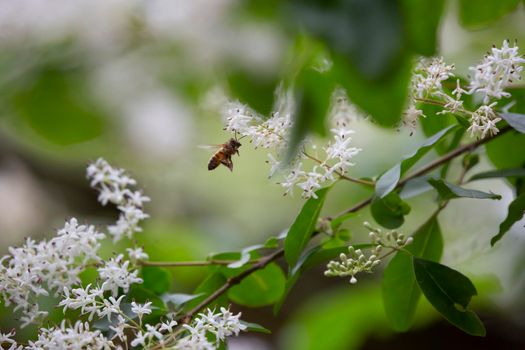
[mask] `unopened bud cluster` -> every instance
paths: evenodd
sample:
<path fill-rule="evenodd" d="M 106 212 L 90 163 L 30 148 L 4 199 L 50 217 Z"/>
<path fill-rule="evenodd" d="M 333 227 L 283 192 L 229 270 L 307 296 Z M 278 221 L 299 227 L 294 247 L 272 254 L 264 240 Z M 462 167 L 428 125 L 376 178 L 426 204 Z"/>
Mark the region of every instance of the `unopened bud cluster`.
<path fill-rule="evenodd" d="M 376 249 L 383 247 L 388 248 L 396 249 L 400 249 L 413 242 L 413 237 L 405 237 L 405 235 L 401 234 L 394 230 L 383 233 L 381 229 L 373 227 L 368 222 L 364 222 L 365 227 L 370 230 L 369 235 L 372 242 L 377 245 Z"/>
<path fill-rule="evenodd" d="M 382 261 L 377 257 L 378 249 L 376 249 L 381 247 L 376 247 L 371 255 L 367 257 L 362 251 L 361 249 L 355 249 L 351 246 L 348 248 L 349 254 L 341 253 L 339 257 L 340 261 L 330 261 L 327 266 L 327 269 L 324 274 L 329 277 L 344 277 L 351 276 L 350 283 L 354 284 L 357 283 L 356 275 L 361 272 L 372 273 L 374 267 L 378 266 Z"/>

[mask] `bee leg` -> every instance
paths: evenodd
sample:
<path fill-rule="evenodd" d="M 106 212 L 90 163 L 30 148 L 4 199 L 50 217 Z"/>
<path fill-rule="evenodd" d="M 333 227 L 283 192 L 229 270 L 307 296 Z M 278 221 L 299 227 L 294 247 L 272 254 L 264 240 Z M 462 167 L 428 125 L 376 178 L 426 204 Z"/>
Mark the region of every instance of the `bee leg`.
<path fill-rule="evenodd" d="M 227 167 L 230 171 L 233 171 L 233 163 L 231 159 L 230 158 L 226 158 L 222 160 L 221 163 Z"/>

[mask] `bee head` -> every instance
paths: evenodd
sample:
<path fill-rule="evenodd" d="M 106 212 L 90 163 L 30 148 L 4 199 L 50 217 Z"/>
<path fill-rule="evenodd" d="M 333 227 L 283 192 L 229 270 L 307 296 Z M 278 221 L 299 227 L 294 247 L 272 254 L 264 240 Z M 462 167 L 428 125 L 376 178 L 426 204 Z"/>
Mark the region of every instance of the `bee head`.
<path fill-rule="evenodd" d="M 231 146 L 237 148 L 241 146 L 241 143 L 236 140 L 237 139 L 231 138 L 229 142 Z"/>

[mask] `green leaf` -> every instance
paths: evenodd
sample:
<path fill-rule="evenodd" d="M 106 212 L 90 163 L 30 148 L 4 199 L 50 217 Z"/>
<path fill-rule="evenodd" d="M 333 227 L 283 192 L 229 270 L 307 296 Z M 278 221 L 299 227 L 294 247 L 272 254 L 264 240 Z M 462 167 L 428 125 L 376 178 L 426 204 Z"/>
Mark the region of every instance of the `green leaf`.
<path fill-rule="evenodd" d="M 392 259 L 384 271 L 382 282 L 382 292 L 385 312 L 390 323 L 395 330 L 400 331 L 408 330 L 411 326 L 414 320 L 415 313 L 421 293 L 416 281 L 412 261 L 412 257 L 407 253 L 399 251 Z M 443 249 L 443 241 L 442 234 L 435 214 L 430 219 L 421 226 L 413 235 L 413 242 L 405 248 L 415 256 L 435 261 L 439 261 L 441 257 Z"/>
<path fill-rule="evenodd" d="M 383 198 L 395 189 L 401 177 L 420 159 L 434 147 L 436 143 L 442 139 L 446 135 L 456 127 L 452 125 L 435 134 L 424 142 L 414 151 L 403 157 L 402 161 L 387 171 L 377 180 L 375 190 L 376 188 L 376 196 Z"/>
<path fill-rule="evenodd" d="M 172 277 L 169 271 L 164 268 L 158 267 L 152 267 L 146 266 L 142 268 L 143 287 L 153 292 L 158 295 L 162 294 L 170 290 L 172 283 Z"/>
<path fill-rule="evenodd" d="M 21 118 L 40 136 L 53 143 L 60 145 L 69 145 L 93 139 L 102 133 L 105 122 L 97 105 L 92 101 L 91 97 L 83 87 L 82 81 L 83 77 L 53 69 L 47 69 L 40 73 L 37 80 L 34 84 L 15 94 L 12 101 L 14 113 Z"/>
<path fill-rule="evenodd" d="M 444 0 L 421 1 L 419 0 L 402 0 L 401 4 L 405 20 L 405 28 L 411 48 L 416 52 L 425 56 L 430 56 L 435 54 L 437 47 L 437 43 L 438 29 L 444 6 Z"/>
<path fill-rule="evenodd" d="M 516 130 L 521 133 L 525 133 L 525 115 L 523 114 L 511 113 L 501 113 L 500 115 L 510 126 Z"/>
<path fill-rule="evenodd" d="M 461 24 L 467 27 L 478 27 L 487 25 L 498 20 L 515 9 L 521 0 L 459 0 L 459 12 Z"/>
<path fill-rule="evenodd" d="M 317 191 L 315 195 L 319 198 L 311 198 L 306 202 L 289 230 L 284 243 L 285 256 L 286 260 L 290 266 L 294 265 L 308 242 L 317 225 L 317 221 L 327 193 L 330 187 L 326 187 Z"/>
<path fill-rule="evenodd" d="M 498 234 L 494 236 L 491 240 L 491 244 L 492 246 L 501 239 L 506 232 L 513 226 L 513 224 L 521 220 L 525 213 L 525 193 L 521 193 L 515 200 L 510 203 L 508 210 L 507 216 L 503 222 L 500 225 Z"/>
<path fill-rule="evenodd" d="M 438 193 L 441 199 L 445 200 L 457 198 L 465 198 L 488 199 L 493 199 L 500 200 L 502 196 L 492 193 L 488 193 L 481 191 L 463 188 L 450 183 L 444 180 L 440 179 L 432 179 L 432 178 L 427 181 L 438 191 Z"/>
<path fill-rule="evenodd" d="M 231 93 L 243 103 L 247 104 L 260 114 L 268 116 L 272 110 L 274 94 L 274 92 L 278 84 L 278 80 L 270 74 L 257 74 L 242 70 L 231 72 L 228 76 L 228 83 Z"/>
<path fill-rule="evenodd" d="M 418 284 L 426 298 L 434 307 L 438 311 L 451 323 L 460 329 L 469 334 L 477 336 L 485 336 L 486 332 L 485 327 L 475 313 L 467 309 L 470 302 L 471 298 L 477 294 L 476 288 L 468 278 L 459 272 L 448 267 L 435 262 L 418 258 L 414 258 L 413 263 L 416 279 Z"/>
<path fill-rule="evenodd" d="M 484 179 L 494 178 L 507 177 L 524 177 L 525 175 L 525 168 L 515 168 L 511 169 L 493 170 L 491 171 L 483 172 L 476 174 L 469 178 L 468 182 L 472 181 Z"/>
<path fill-rule="evenodd" d="M 246 331 L 253 332 L 268 334 L 271 334 L 271 331 L 268 329 L 258 324 L 254 323 L 246 322 L 241 320 L 240 323 L 245 326 L 246 326 Z"/>
<path fill-rule="evenodd" d="M 525 152 L 522 151 L 525 149 L 525 135 L 523 134 L 511 131 L 492 140 L 485 146 L 487 155 L 496 168 L 500 169 L 517 168 L 522 168 L 525 164 Z"/>
<path fill-rule="evenodd" d="M 393 229 L 400 227 L 404 222 L 404 216 L 408 214 L 411 209 L 409 205 L 401 199 L 399 195 L 395 192 L 391 192 L 386 197 L 382 198 L 375 197 L 371 205 L 371 213 L 377 223 L 386 228 Z"/>
<path fill-rule="evenodd" d="M 355 68 L 350 65 L 341 57 L 333 56 L 334 65 L 330 73 L 337 77 L 337 81 L 344 87 L 351 101 L 367 114 L 371 115 L 374 121 L 379 125 L 387 127 L 393 127 L 398 125 L 404 109 L 413 67 L 411 61 L 407 59 L 402 60 L 398 63 L 398 67 L 387 77 L 379 81 L 370 81 L 363 77 Z"/>
<path fill-rule="evenodd" d="M 297 151 L 297 148 L 307 135 L 311 133 L 315 133 L 321 136 L 325 136 L 326 132 L 325 121 L 331 101 L 331 95 L 335 88 L 335 84 L 329 75 L 324 74 L 309 67 L 305 67 L 296 79 L 295 89 L 296 87 L 297 108 L 296 117 L 292 128 L 287 160 L 291 160 Z"/>
<path fill-rule="evenodd" d="M 268 265 L 263 269 L 255 272 L 251 274 L 244 279 L 237 285 L 231 288 L 228 292 L 228 298 L 237 304 L 246 306 L 255 307 L 270 305 L 278 301 L 284 292 L 286 279 L 280 267 L 273 263 Z"/>

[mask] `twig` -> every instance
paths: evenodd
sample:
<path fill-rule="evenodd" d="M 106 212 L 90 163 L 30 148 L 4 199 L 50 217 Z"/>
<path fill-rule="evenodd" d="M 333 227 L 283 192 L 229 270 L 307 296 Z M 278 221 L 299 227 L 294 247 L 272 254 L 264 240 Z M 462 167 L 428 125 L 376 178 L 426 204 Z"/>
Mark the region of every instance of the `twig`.
<path fill-rule="evenodd" d="M 199 266 L 222 265 L 226 265 L 239 261 L 237 260 L 208 260 L 204 261 L 175 261 L 171 262 L 159 261 L 140 261 L 138 265 L 146 266 L 169 267 L 190 267 Z M 245 263 L 249 264 L 256 263 L 261 260 L 260 259 L 252 260 Z"/>

